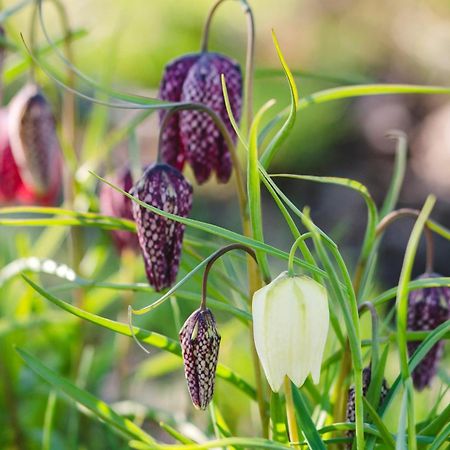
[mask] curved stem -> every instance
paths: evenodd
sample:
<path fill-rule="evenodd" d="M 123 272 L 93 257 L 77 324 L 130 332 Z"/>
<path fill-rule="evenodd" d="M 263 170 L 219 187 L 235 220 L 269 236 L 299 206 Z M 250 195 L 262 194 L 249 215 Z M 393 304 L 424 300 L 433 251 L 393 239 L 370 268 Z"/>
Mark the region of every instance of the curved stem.
<path fill-rule="evenodd" d="M 421 212 L 419 210 L 410 208 L 403 208 L 394 211 L 384 217 L 379 223 L 376 229 L 376 238 L 380 237 L 385 230 L 394 222 L 399 219 L 404 217 L 408 217 L 417 218 Z M 426 222 L 424 229 L 424 233 L 426 241 L 426 256 L 425 273 L 431 273 L 435 270 L 433 269 L 434 263 L 434 242 L 433 233 L 431 229 Z"/>
<path fill-rule="evenodd" d="M 307 238 L 311 238 L 312 237 L 312 233 L 311 232 L 307 232 L 296 239 L 290 250 L 288 262 L 288 274 L 291 276 L 295 276 L 294 265 L 294 263 L 295 253 L 300 244 L 306 240 Z"/>
<path fill-rule="evenodd" d="M 217 0 L 217 1 L 212 7 L 209 12 L 204 26 L 202 39 L 201 44 L 201 52 L 207 52 L 208 50 L 209 32 L 210 34 L 211 23 L 214 15 L 218 9 L 220 5 L 226 1 L 227 0 Z"/>
<path fill-rule="evenodd" d="M 364 311 L 367 310 L 371 313 L 372 329 L 372 360 L 371 365 L 373 374 L 376 373 L 374 369 L 378 366 L 379 356 L 379 347 L 378 324 L 378 315 L 376 310 L 374 306 L 371 302 L 367 301 L 360 304 L 358 310 L 359 308 L 360 317 Z"/>
<path fill-rule="evenodd" d="M 200 307 L 201 311 L 206 309 L 207 293 L 207 286 L 208 276 L 211 269 L 214 263 L 221 257 L 228 252 L 234 250 L 242 250 L 249 254 L 253 258 L 255 262 L 257 261 L 255 252 L 251 248 L 246 246 L 242 244 L 231 244 L 218 250 L 211 258 L 208 262 L 205 268 L 202 284 L 202 295 Z"/>

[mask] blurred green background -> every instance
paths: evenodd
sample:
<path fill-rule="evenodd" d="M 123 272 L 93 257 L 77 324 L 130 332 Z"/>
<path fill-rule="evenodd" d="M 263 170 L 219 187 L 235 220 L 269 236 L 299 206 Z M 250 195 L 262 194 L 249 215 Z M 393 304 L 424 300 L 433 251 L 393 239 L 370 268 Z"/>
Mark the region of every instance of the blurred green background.
<path fill-rule="evenodd" d="M 270 75 L 263 69 L 281 69 L 270 35 L 274 28 L 290 68 L 299 72 L 297 79 L 300 96 L 344 84 L 379 82 L 448 85 L 450 70 L 450 3 L 446 0 L 413 1 L 347 0 L 253 0 L 256 23 L 256 54 L 255 107 L 274 97 L 278 101 L 274 110 L 282 110 L 289 102 L 288 87 L 282 75 Z M 192 436 L 206 435 L 207 416 L 191 408 L 179 359 L 153 350 L 149 358 L 124 340 L 88 324 L 80 329 L 72 317 L 54 310 L 17 279 L 1 286 L 0 359 L 0 448 L 14 449 L 14 429 L 24 430 L 26 449 L 40 448 L 41 430 L 50 388 L 19 363 L 12 346 L 19 345 L 41 356 L 46 365 L 78 382 L 82 386 L 133 416 L 146 415 L 151 428 L 152 420 L 178 420 Z M 446 96 L 403 96 L 395 95 L 334 102 L 310 107 L 298 115 L 296 127 L 271 167 L 270 171 L 342 176 L 356 179 L 367 186 L 378 203 L 382 202 L 392 171 L 394 143 L 384 137 L 390 129 L 403 129 L 411 142 L 408 171 L 399 206 L 420 207 L 429 191 L 437 194 L 439 200 L 433 216 L 445 225 L 450 225 L 450 102 Z M 75 64 L 89 76 L 123 91 L 156 96 L 163 68 L 172 58 L 199 50 L 203 23 L 212 1 L 204 0 L 76 0 L 65 0 L 72 29 L 84 29 L 87 34 L 74 42 Z M 315 221 L 341 243 L 351 267 L 356 256 L 365 230 L 365 204 L 354 194 L 338 187 L 317 185 L 296 181 L 280 181 L 280 185 L 299 207 L 310 204 Z M 103 426 L 84 417 L 65 401 L 58 400 L 52 448 L 109 449 L 127 448 L 126 444 Z M 24 255 L 49 256 L 64 262 L 69 257 L 61 244 L 67 240 L 67 229 L 0 229 L 0 265 Z M 87 252 L 81 263 L 82 274 L 88 278 L 144 281 L 143 270 L 138 259 L 130 275 L 117 255 L 106 233 L 84 231 Z M 239 230 L 239 219 L 233 189 L 211 182 L 196 188 L 193 217 Z M 244 62 L 246 36 L 245 21 L 237 1 L 224 3 L 213 22 L 210 47 Z M 378 289 L 396 285 L 411 224 L 406 221 L 395 225 L 387 234 L 381 249 Z M 252 374 L 247 348 L 248 332 L 242 324 L 219 314 L 223 337 L 220 359 L 250 379 Z M 219 380 L 217 390 L 220 408 L 232 428 L 248 434 L 256 433 L 256 406 L 249 407 L 243 396 Z M 123 295 L 114 291 L 92 289 L 87 293 L 86 308 L 106 316 L 125 319 L 126 304 L 145 305 L 158 295 Z M 287 250 L 293 242 L 271 198 L 264 196 L 264 215 L 267 242 Z M 137 322 L 144 327 L 176 337 L 179 326 L 169 303 Z M 142 161 L 148 163 L 156 158 L 158 123 L 156 113 L 137 128 Z M 21 47 L 20 32 L 29 40 L 30 6 L 5 22 L 9 38 Z M 81 150 L 86 138 L 84 126 L 102 113 L 85 101 L 77 101 L 80 127 L 77 131 L 77 147 Z M 448 245 L 436 239 L 436 270 L 449 276 Z M 44 19 L 53 37 L 62 33 L 52 2 L 44 2 Z M 436 400 L 436 388 L 416 395 L 419 420 Z M 104 161 L 103 173 L 120 165 L 128 158 L 125 141 L 114 149 L 112 160 Z M 136 113 L 120 110 L 104 110 L 109 116 L 106 127 L 113 128 L 130 120 Z M 60 94 L 54 84 L 41 72 L 37 77 L 59 110 Z M 23 82 L 25 77 L 4 86 L 5 104 Z M 63 75 L 65 66 L 53 55 L 46 55 L 46 60 Z M 180 302 L 182 322 L 197 302 Z M 420 248 L 414 274 L 423 272 L 424 248 Z M 241 274 L 244 267 L 239 257 L 227 268 Z M 395 352 L 391 352 L 391 362 L 387 376 L 397 373 Z M 21 58 L 11 53 L 6 60 L 6 71 Z M 193 266 L 196 260 L 187 256 L 182 272 Z M 62 298 L 71 299 L 71 290 L 55 290 Z M 91 94 L 95 93 L 79 80 L 77 89 Z M 55 280 L 43 275 L 41 284 L 52 286 Z M 274 260 L 273 275 L 285 266 Z M 80 198 L 80 208 L 97 199 Z M 93 143 L 101 149 L 101 133 Z M 4 1 L 2 7 L 12 6 L 16 2 Z M 200 255 L 208 254 L 208 249 L 199 248 Z M 393 424 L 397 410 L 391 410 Z M 246 278 L 240 274 L 242 289 Z M 45 42 L 41 32 L 37 42 Z M 81 347 L 79 332 L 85 337 Z"/>

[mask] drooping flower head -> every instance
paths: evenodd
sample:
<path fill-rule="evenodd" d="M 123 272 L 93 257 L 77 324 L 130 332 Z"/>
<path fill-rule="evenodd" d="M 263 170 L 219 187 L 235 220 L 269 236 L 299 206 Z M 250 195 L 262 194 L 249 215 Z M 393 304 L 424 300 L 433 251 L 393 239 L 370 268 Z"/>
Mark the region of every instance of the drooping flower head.
<path fill-rule="evenodd" d="M 170 286 L 175 281 L 179 266 L 183 235 L 185 227 L 181 223 L 168 219 L 145 208 L 133 201 L 132 210 L 134 219 L 136 223 L 139 241 L 144 260 L 148 282 L 158 291 Z M 185 217 L 189 214 L 192 204 L 192 187 L 178 170 L 166 164 L 157 164 L 148 167 L 141 178 L 130 192 L 140 200 L 166 212 Z"/>
<path fill-rule="evenodd" d="M 408 305 L 408 319 L 407 326 L 409 331 L 431 331 L 450 318 L 450 288 L 446 287 L 431 287 L 412 291 L 409 296 Z M 430 385 L 432 380 L 436 373 L 442 354 L 444 345 L 444 341 L 437 342 L 422 360 L 412 373 L 413 382 L 416 389 L 421 390 Z M 421 342 L 419 341 L 410 341 L 408 344 L 408 351 L 410 356 L 413 354 Z M 441 276 L 435 273 L 425 273 L 417 279 L 439 277 Z"/>
<path fill-rule="evenodd" d="M 103 183 L 100 192 L 100 209 L 103 214 L 124 219 L 134 220 L 132 210 L 132 200 L 125 196 L 111 187 Z M 121 230 L 112 230 L 111 232 L 115 243 L 120 253 L 126 248 L 135 249 L 139 249 L 139 242 L 135 233 Z M 133 185 L 132 175 L 129 167 L 125 167 L 117 173 L 117 175 L 111 179 L 112 183 L 118 186 L 125 191 L 129 193 Z"/>
<path fill-rule="evenodd" d="M 312 279 L 306 276 L 290 276 L 287 272 L 283 272 L 269 284 L 254 293 L 252 305 L 254 337 L 257 352 L 269 384 L 273 392 L 278 392 L 286 375 L 298 386 L 301 386 L 310 373 L 315 384 L 319 383 L 321 364 L 329 326 L 329 317 L 327 293 L 324 287 Z"/>
<path fill-rule="evenodd" d="M 201 409 L 206 409 L 213 396 L 215 383 L 215 374 L 217 365 L 219 348 L 221 338 L 217 331 L 213 314 L 208 308 L 203 309 L 199 308 L 186 321 L 179 334 L 183 357 L 185 374 L 191 399 L 195 407 Z"/>
<path fill-rule="evenodd" d="M 231 109 L 236 120 L 240 119 L 242 98 L 242 80 L 241 71 L 238 63 L 225 56 L 215 53 L 204 52 L 197 54 L 184 56 L 173 61 L 166 66 L 160 90 L 160 96 L 162 100 L 201 103 L 211 108 L 223 120 L 231 135 L 235 138 L 226 110 L 222 92 L 221 75 L 224 74 L 227 85 Z M 172 115 L 162 133 L 162 141 L 160 145 L 161 156 L 163 161 L 181 170 L 186 160 L 191 165 L 196 179 L 199 184 L 203 183 L 209 179 L 214 170 L 219 181 L 225 183 L 229 180 L 232 170 L 230 153 L 219 130 L 207 113 L 194 110 L 183 110 Z M 161 112 L 162 120 L 167 112 Z"/>
<path fill-rule="evenodd" d="M 9 109 L 9 122 L 8 126 L 10 143 L 13 155 L 24 183 L 28 189 L 43 199 L 57 196 L 61 186 L 61 154 L 56 132 L 54 118 L 50 106 L 39 88 L 36 84 L 32 83 L 23 87 L 10 102 Z"/>

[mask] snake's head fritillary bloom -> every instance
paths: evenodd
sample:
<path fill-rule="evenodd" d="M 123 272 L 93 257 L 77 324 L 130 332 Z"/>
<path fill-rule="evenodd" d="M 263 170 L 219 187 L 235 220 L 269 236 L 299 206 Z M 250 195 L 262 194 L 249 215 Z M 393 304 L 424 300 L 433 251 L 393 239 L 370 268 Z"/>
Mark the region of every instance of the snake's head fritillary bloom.
<path fill-rule="evenodd" d="M 10 102 L 9 109 L 9 136 L 12 152 L 24 183 L 30 191 L 45 203 L 49 203 L 52 198 L 57 196 L 62 184 L 61 154 L 55 126 L 54 118 L 49 104 L 37 84 L 32 83 L 23 87 Z"/>
<path fill-rule="evenodd" d="M 195 407 L 203 410 L 207 407 L 213 396 L 215 383 L 215 374 L 217 365 L 219 348 L 221 338 L 217 331 L 214 317 L 211 311 L 207 308 L 203 309 L 199 308 L 186 321 L 179 334 L 183 357 L 185 374 L 191 399 Z"/>
<path fill-rule="evenodd" d="M 450 288 L 446 287 L 431 287 L 412 291 L 409 296 L 408 305 L 408 330 L 413 331 L 431 331 L 450 318 Z M 444 341 L 438 341 L 432 348 L 413 371 L 412 374 L 413 382 L 416 389 L 421 390 L 430 385 L 432 380 L 436 373 L 443 351 Z M 413 354 L 421 342 L 419 341 L 408 342 L 408 351 L 410 356 Z M 425 273 L 417 279 L 440 277 L 441 275 L 434 273 Z"/>
<path fill-rule="evenodd" d="M 106 215 L 130 220 L 134 221 L 132 210 L 132 200 L 106 184 L 102 184 L 100 192 L 100 209 L 102 213 Z M 135 233 L 121 230 L 112 230 L 111 233 L 118 250 L 121 252 L 126 248 L 135 249 L 139 249 L 139 242 Z M 121 170 L 111 179 L 112 183 L 118 186 L 126 192 L 130 192 L 133 186 L 132 174 L 129 168 L 126 167 Z"/>
<path fill-rule="evenodd" d="M 329 316 L 327 292 L 323 286 L 307 276 L 290 276 L 287 272 L 283 272 L 277 278 L 254 294 L 252 305 L 254 339 L 258 355 L 270 386 L 274 392 L 278 392 L 286 376 L 290 378 L 296 386 L 301 386 L 310 373 L 315 384 L 319 383 L 321 364 L 329 326 Z"/>
<path fill-rule="evenodd" d="M 163 100 L 193 103 L 200 103 L 212 109 L 223 121 L 234 140 L 236 138 L 227 114 L 222 92 L 221 75 L 225 75 L 229 97 L 231 109 L 236 120 L 240 119 L 242 99 L 242 77 L 240 68 L 237 62 L 223 55 L 215 53 L 204 52 L 199 54 L 184 56 L 173 61 L 166 68 L 161 85 L 160 96 Z M 162 135 L 161 154 L 164 161 L 181 169 L 186 160 L 191 166 L 198 184 L 206 182 L 214 171 L 219 182 L 226 183 L 231 176 L 232 168 L 230 152 L 226 145 L 223 137 L 219 130 L 207 113 L 194 110 L 186 109 L 174 114 L 169 120 Z M 162 119 L 165 113 L 161 113 Z"/>
<path fill-rule="evenodd" d="M 171 286 L 176 278 L 179 266 L 184 230 L 184 225 L 155 213 L 133 202 L 132 209 L 134 219 L 136 223 L 139 242 L 143 256 L 148 280 L 151 285 L 158 291 Z M 187 218 L 192 206 L 192 187 L 178 170 L 166 164 L 157 164 L 148 167 L 141 178 L 135 185 L 131 191 L 139 200 L 169 213 Z"/>

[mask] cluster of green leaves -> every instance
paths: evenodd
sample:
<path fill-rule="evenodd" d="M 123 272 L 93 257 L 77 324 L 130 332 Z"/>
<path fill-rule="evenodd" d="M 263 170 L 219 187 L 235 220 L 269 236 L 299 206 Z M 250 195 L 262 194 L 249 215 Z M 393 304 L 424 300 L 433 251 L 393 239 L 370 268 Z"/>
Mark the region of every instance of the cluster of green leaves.
<path fill-rule="evenodd" d="M 288 263 L 289 253 L 267 243 L 263 235 L 261 192 L 263 185 L 272 197 L 303 255 L 292 260 L 296 268 L 309 274 L 329 287 L 332 335 L 319 387 L 308 381 L 301 389 L 293 388 L 298 425 L 304 440 L 299 445 L 318 449 L 349 442 L 346 431 L 355 430 L 358 448 L 415 448 L 426 445 L 435 450 L 448 443 L 450 410 L 439 405 L 445 394 L 445 389 L 424 421 L 415 423 L 411 372 L 437 341 L 450 335 L 449 321 L 431 332 L 415 334 L 406 330 L 407 297 L 409 290 L 433 286 L 450 286 L 450 277 L 411 281 L 411 270 L 419 239 L 426 224 L 446 239 L 450 239 L 450 231 L 429 219 L 434 200 L 431 196 L 425 204 L 410 236 L 398 286 L 378 294 L 373 288 L 380 237 L 375 231 L 381 220 L 395 208 L 405 172 L 406 153 L 404 139 L 398 138 L 397 157 L 388 194 L 382 207 L 378 208 L 366 187 L 357 181 L 344 178 L 268 173 L 270 164 L 294 125 L 298 113 L 316 104 L 368 95 L 397 94 L 450 94 L 450 88 L 424 86 L 367 84 L 337 87 L 320 91 L 299 99 L 294 80 L 275 39 L 276 48 L 290 89 L 291 103 L 288 108 L 270 119 L 260 131 L 260 123 L 271 107 L 270 102 L 257 113 L 247 136 L 233 122 L 246 158 L 250 216 L 253 228 L 253 238 L 217 225 L 164 212 L 121 191 L 143 207 L 186 225 L 187 233 L 183 250 L 182 273 L 179 283 L 160 297 L 145 283 L 135 283 L 134 278 L 143 276 L 138 257 L 128 255 L 125 264 L 109 264 L 108 240 L 104 231 L 115 230 L 135 231 L 134 222 L 100 215 L 94 209 L 79 212 L 69 208 L 7 207 L 0 209 L 1 253 L 0 285 L 3 301 L 0 337 L 4 354 L 0 366 L 5 393 L 1 394 L 8 413 L 1 416 L 8 426 L 4 442 L 41 442 L 43 449 L 76 447 L 81 418 L 71 403 L 65 410 L 70 418 L 67 436 L 55 429 L 60 421 L 58 396 L 61 392 L 78 405 L 78 411 L 101 424 L 89 437 L 97 448 L 123 448 L 123 443 L 137 449 L 267 448 L 278 449 L 291 448 L 287 432 L 283 396 L 274 393 L 265 405 L 271 418 L 271 439 L 239 436 L 236 427 L 226 421 L 222 412 L 230 386 L 245 412 L 257 399 L 257 391 L 249 377 L 221 363 L 218 367 L 219 388 L 211 412 L 211 434 L 205 442 L 198 442 L 183 431 L 183 421 L 176 416 L 131 402 L 126 413 L 100 399 L 100 387 L 93 382 L 93 374 L 102 379 L 119 365 L 128 365 L 119 336 L 131 337 L 133 333 L 140 342 L 160 350 L 151 367 L 144 360 L 137 370 L 143 377 L 168 376 L 181 368 L 181 349 L 174 336 L 179 328 L 181 315 L 194 307 L 200 298 L 201 272 L 212 253 L 223 243 L 240 243 L 255 249 L 265 278 L 271 278 L 268 256 Z M 85 144 L 78 161 L 67 151 L 73 178 L 79 181 L 77 195 L 90 205 L 96 203 L 95 184 L 97 179 L 119 189 L 94 173 L 119 141 L 133 135 L 138 124 L 154 111 L 174 105 L 116 91 L 91 80 L 64 59 L 65 63 L 86 83 L 114 101 L 98 100 L 87 125 Z M 308 210 L 296 206 L 275 183 L 279 177 L 336 185 L 351 189 L 365 200 L 368 212 L 367 227 L 356 272 L 353 278 L 337 243 L 313 222 Z M 226 261 L 210 276 L 208 304 L 227 318 L 226 326 L 251 327 L 251 313 L 241 274 L 245 260 L 236 256 Z M 42 22 L 49 43 L 34 51 L 31 57 L 26 53 L 5 70 L 5 79 L 12 83 L 27 69 L 33 58 L 51 77 L 69 89 L 55 71 L 41 57 L 51 50 L 62 56 L 58 47 L 65 40 L 51 41 Z M 367 300 L 383 314 L 382 305 L 396 298 L 397 327 L 391 329 L 389 314 L 381 320 L 376 334 L 364 341 L 358 307 Z M 124 318 L 122 298 L 133 305 L 153 301 L 147 327 L 158 330 L 158 312 L 163 309 L 173 322 L 158 332 L 136 327 L 131 331 Z M 81 264 L 75 269 L 56 261 L 62 257 L 61 246 L 70 240 L 69 227 L 92 230 Z M 105 106 L 143 110 L 134 119 L 120 128 L 108 132 Z M 381 383 L 395 342 L 399 357 L 399 368 L 383 405 L 378 405 Z M 344 422 L 339 405 L 346 401 L 346 389 L 352 382 L 356 387 L 356 424 Z M 17 401 L 30 386 L 39 393 L 35 408 L 27 419 L 23 419 L 24 409 Z M 361 373 L 371 358 L 374 376 L 367 399 L 362 397 Z M 68 356 L 58 368 L 52 355 L 54 340 Z M 392 426 L 384 420 L 389 411 L 401 404 L 397 425 Z M 412 357 L 408 358 L 406 343 L 412 339 L 421 339 L 422 343 Z M 23 364 L 48 383 L 52 390 L 41 387 L 24 370 Z M 35 329 L 48 331 L 36 340 L 30 353 L 28 335 Z M 95 361 L 90 349 L 97 342 L 96 333 L 103 329 L 107 333 L 95 351 L 99 361 Z M 2 21 L 30 2 L 22 2 L 16 7 L 2 12 Z M 170 436 L 178 444 L 161 444 L 161 431 Z M 119 438 L 108 437 L 102 440 L 104 430 L 113 431 Z M 346 374 L 346 358 L 350 358 L 353 371 Z M 18 345 L 17 352 L 21 359 L 12 357 L 12 344 Z M 112 338 L 117 340 L 113 352 L 109 351 Z M 90 274 L 89 279 L 79 275 L 80 270 Z M 71 35 L 72 40 L 82 35 L 81 31 Z M 42 430 L 23 430 L 38 425 Z M 11 47 L 21 49 L 20 43 L 11 43 Z M 91 395 L 89 390 L 98 390 L 99 396 Z M 223 79 L 224 95 L 227 100 L 226 83 Z M 39 355 L 46 353 L 45 362 Z"/>

